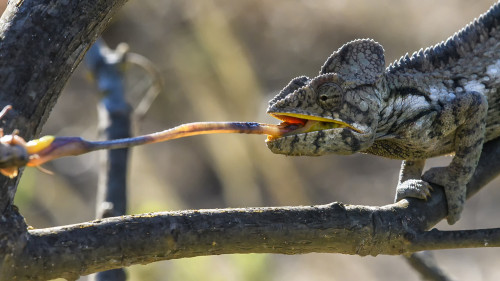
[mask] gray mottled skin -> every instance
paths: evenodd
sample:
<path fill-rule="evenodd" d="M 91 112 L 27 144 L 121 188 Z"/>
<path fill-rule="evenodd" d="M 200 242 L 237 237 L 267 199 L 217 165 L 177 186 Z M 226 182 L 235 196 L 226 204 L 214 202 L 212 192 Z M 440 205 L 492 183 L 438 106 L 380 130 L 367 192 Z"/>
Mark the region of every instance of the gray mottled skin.
<path fill-rule="evenodd" d="M 500 84 L 500 3 L 496 3 L 489 11 L 444 42 L 414 53 L 411 57 L 407 55 L 386 68 L 383 47 L 371 39 L 357 40 L 347 43 L 329 57 L 321 69 L 320 75 L 314 78 L 300 77 L 294 79 L 270 102 L 268 113 L 275 115 L 297 114 L 320 117 L 342 122 L 348 126 L 291 135 L 268 141 L 267 145 L 275 153 L 290 155 L 310 155 L 366 153 L 403 160 L 396 196 L 397 201 L 406 197 L 426 199 L 430 191 L 429 181 L 444 186 L 448 204 L 448 221 L 451 225 L 459 219 L 465 200 L 466 185 L 474 172 L 484 142 L 500 136 Z M 426 158 L 453 153 L 454 157 L 448 167 L 433 168 L 421 175 Z"/>

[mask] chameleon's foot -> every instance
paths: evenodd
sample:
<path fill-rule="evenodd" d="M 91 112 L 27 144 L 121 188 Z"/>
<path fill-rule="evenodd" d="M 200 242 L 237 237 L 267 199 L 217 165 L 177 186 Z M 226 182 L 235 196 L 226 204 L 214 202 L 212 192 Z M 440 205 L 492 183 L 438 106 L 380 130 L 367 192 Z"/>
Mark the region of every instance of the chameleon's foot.
<path fill-rule="evenodd" d="M 395 203 L 405 198 L 414 198 L 426 200 L 430 195 L 431 190 L 432 192 L 432 188 L 426 181 L 414 179 L 410 179 L 403 182 L 398 185 L 396 190 Z"/>
<path fill-rule="evenodd" d="M 429 169 L 422 177 L 425 181 L 431 182 L 444 187 L 448 208 L 447 222 L 451 225 L 458 221 L 465 204 L 466 196 L 466 185 L 450 179 L 449 174 L 447 167 L 438 167 Z"/>
<path fill-rule="evenodd" d="M 465 197 L 464 195 L 462 200 L 462 197 L 459 198 L 454 200 L 456 202 L 452 202 L 448 199 L 448 208 L 447 223 L 451 225 L 455 223 L 460 219 L 461 213 L 464 207 Z M 445 191 L 448 190 L 445 185 Z"/>

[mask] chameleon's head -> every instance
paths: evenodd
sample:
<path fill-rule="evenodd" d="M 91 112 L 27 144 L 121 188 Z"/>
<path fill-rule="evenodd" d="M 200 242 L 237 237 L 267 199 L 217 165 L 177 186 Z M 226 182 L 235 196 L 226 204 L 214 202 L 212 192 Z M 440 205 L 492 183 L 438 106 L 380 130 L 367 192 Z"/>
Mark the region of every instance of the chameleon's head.
<path fill-rule="evenodd" d="M 312 79 L 303 76 L 294 79 L 274 98 L 270 102 L 267 112 L 274 117 L 288 123 L 301 123 L 300 128 L 281 137 L 270 137 L 267 141 L 268 147 L 275 153 L 291 155 L 321 155 L 329 153 L 344 154 L 351 154 L 368 148 L 373 142 L 378 121 L 381 104 L 381 92 L 385 86 L 384 75 L 385 62 L 382 46 L 371 40 L 365 39 L 349 42 L 331 55 L 327 60 L 320 71 L 320 75 Z"/>

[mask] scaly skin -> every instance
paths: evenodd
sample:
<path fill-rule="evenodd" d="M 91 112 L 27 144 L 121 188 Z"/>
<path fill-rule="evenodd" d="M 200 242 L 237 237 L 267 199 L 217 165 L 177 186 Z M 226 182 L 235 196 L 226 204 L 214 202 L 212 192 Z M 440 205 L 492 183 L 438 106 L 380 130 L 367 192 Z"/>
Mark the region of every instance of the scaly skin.
<path fill-rule="evenodd" d="M 266 143 L 272 152 L 289 155 L 305 155 L 316 156 L 332 153 L 340 154 L 367 153 L 395 159 L 404 159 L 396 194 L 396 200 L 408 197 L 426 199 L 430 192 L 430 182 L 444 186 L 448 204 L 448 222 L 452 224 L 459 220 L 465 201 L 466 186 L 475 170 L 484 142 L 500 136 L 500 94 L 496 94 L 500 87 L 500 3 L 496 3 L 489 11 L 444 42 L 402 58 L 385 69 L 384 51 L 381 45 L 370 39 L 355 40 L 346 44 L 328 58 L 317 77 L 311 79 L 304 76 L 293 79 L 270 103 L 268 113 L 282 120 L 291 117 L 308 120 L 321 118 L 326 126 L 329 120 L 342 125 L 334 128 L 319 129 L 270 140 Z M 421 176 L 426 158 L 455 153 L 450 166 L 430 169 Z"/>

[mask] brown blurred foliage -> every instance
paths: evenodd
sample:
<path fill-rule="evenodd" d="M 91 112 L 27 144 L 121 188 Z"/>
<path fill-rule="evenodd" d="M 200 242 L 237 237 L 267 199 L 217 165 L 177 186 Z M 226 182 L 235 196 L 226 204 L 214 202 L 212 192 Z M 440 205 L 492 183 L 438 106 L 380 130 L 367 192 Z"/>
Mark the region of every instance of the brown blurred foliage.
<path fill-rule="evenodd" d="M 373 38 L 385 47 L 387 64 L 404 55 L 444 40 L 487 9 L 493 1 L 402 1 L 320 0 L 314 1 L 212 0 L 192 1 L 143 0 L 130 1 L 110 25 L 103 37 L 112 48 L 122 41 L 128 43 L 132 51 L 147 56 L 161 72 L 166 86 L 144 119 L 135 123 L 135 134 L 149 133 L 192 121 L 242 121 L 277 122 L 265 114 L 268 100 L 293 78 L 300 75 L 315 76 L 326 58 L 344 43 L 357 38 Z M 129 213 L 135 213 L 183 209 L 320 204 L 336 201 L 354 204 L 380 205 L 392 203 L 400 162 L 365 155 L 309 157 L 288 157 L 272 154 L 265 146 L 263 136 L 233 135 L 210 135 L 177 140 L 165 143 L 135 148 L 130 160 L 129 185 Z M 418 280 L 417 274 L 399 257 L 363 257 L 317 254 L 299 256 L 237 255 L 162 262 L 144 267 L 137 266 L 130 268 L 130 280 Z M 94 217 L 97 153 L 59 160 L 45 167 L 55 172 L 54 177 L 32 169 L 25 170 L 16 200 L 29 225 L 39 227 L 67 224 L 90 220 Z M 79 136 L 96 140 L 96 106 L 99 96 L 82 63 L 69 82 L 44 129 L 44 134 Z M 435 254 L 443 269 L 464 280 L 499 280 L 499 249 L 441 251 Z M 491 188 L 484 190 L 467 203 L 462 219 L 453 229 L 495 227 L 500 225 L 498 199 L 500 191 Z M 126 70 L 127 88 L 131 103 L 135 105 L 152 80 L 142 71 L 132 66 Z M 429 165 L 441 165 L 450 159 L 431 160 Z"/>

